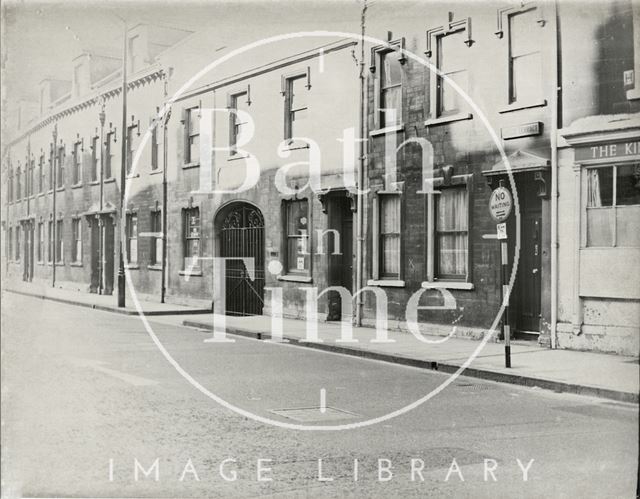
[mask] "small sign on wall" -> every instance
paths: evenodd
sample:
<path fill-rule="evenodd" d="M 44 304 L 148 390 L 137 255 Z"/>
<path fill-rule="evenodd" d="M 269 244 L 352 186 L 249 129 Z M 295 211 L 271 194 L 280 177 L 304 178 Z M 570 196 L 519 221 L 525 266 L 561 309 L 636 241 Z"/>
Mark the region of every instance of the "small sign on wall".
<path fill-rule="evenodd" d="M 305 261 L 304 257 L 297 257 L 297 264 L 296 266 L 297 270 L 305 270 Z"/>
<path fill-rule="evenodd" d="M 503 140 L 511 139 L 529 136 L 539 135 L 541 132 L 541 122 L 535 121 L 537 122 L 526 123 L 514 126 L 504 127 L 501 128 L 501 136 Z"/>

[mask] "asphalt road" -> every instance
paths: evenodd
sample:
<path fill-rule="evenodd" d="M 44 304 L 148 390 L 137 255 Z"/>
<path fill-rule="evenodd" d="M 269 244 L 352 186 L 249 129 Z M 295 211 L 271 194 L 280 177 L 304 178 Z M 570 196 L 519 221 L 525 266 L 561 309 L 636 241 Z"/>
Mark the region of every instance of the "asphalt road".
<path fill-rule="evenodd" d="M 504 497 L 635 497 L 638 468 L 638 407 L 460 377 L 432 399 L 405 414 L 367 427 L 337 431 L 303 431 L 278 427 L 238 414 L 209 398 L 185 379 L 157 348 L 140 319 L 8 294 L 3 294 L 2 353 L 2 422 L 3 496 L 180 497 Z M 204 389 L 247 412 L 283 423 L 306 425 L 344 425 L 381 417 L 417 400 L 448 379 L 444 374 L 301 348 L 236 337 L 235 343 L 217 344 L 204 342 L 211 334 L 179 326 L 179 319 L 155 318 L 149 323 L 171 357 Z"/>

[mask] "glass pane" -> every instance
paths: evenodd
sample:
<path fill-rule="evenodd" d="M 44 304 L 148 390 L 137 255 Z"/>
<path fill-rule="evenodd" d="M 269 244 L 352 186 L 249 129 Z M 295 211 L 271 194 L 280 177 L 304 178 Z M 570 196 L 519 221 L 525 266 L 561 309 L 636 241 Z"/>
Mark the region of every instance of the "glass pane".
<path fill-rule="evenodd" d="M 287 243 L 288 244 L 287 251 L 287 263 L 289 271 L 308 271 L 309 267 L 309 255 L 307 253 L 307 237 L 289 237 Z"/>
<path fill-rule="evenodd" d="M 613 243 L 613 208 L 594 208 L 590 209 L 587 209 L 587 246 L 599 246 L 610 247 Z"/>
<path fill-rule="evenodd" d="M 291 85 L 290 105 L 292 110 L 299 109 L 307 107 L 307 99 L 308 91 L 306 87 L 306 77 L 301 77 L 291 80 L 290 86 Z"/>
<path fill-rule="evenodd" d="M 467 193 L 466 187 L 461 188 L 456 188 L 442 189 L 441 193 L 438 197 L 436 227 L 438 231 L 466 231 L 468 227 L 468 216 Z"/>
<path fill-rule="evenodd" d="M 466 69 L 465 57 L 467 53 L 465 43 L 466 34 L 464 30 L 444 36 L 437 37 L 439 50 L 438 59 L 438 68 L 444 73 L 451 73 Z"/>
<path fill-rule="evenodd" d="M 291 236 L 303 234 L 307 234 L 308 229 L 307 208 L 307 200 L 303 201 L 292 201 L 287 204 L 287 235 Z"/>
<path fill-rule="evenodd" d="M 540 28 L 536 21 L 539 17 L 537 10 L 536 9 L 510 16 L 509 20 L 510 30 L 510 36 L 511 56 L 513 57 L 524 54 L 539 51 L 540 47 Z"/>
<path fill-rule="evenodd" d="M 467 272 L 467 257 L 468 247 L 467 234 L 437 234 L 438 260 L 438 275 L 457 276 L 466 276 Z"/>
<path fill-rule="evenodd" d="M 194 257 L 199 255 L 199 239 L 190 239 L 186 241 L 186 257 Z"/>
<path fill-rule="evenodd" d="M 587 207 L 597 207 L 612 206 L 613 196 L 613 167 L 591 169 L 587 170 Z"/>
<path fill-rule="evenodd" d="M 200 122 L 199 121 L 199 108 L 189 109 L 189 131 L 190 135 L 199 133 Z"/>
<path fill-rule="evenodd" d="M 401 65 L 397 53 L 393 52 L 382 55 L 381 86 L 384 87 L 401 84 Z"/>
<path fill-rule="evenodd" d="M 626 247 L 640 247 L 640 205 L 636 206 L 623 206 L 616 208 L 617 238 L 617 246 Z"/>
<path fill-rule="evenodd" d="M 192 162 L 198 162 L 199 160 L 199 136 L 189 137 L 190 146 L 189 155 L 189 161 Z"/>
<path fill-rule="evenodd" d="M 380 197 L 381 209 L 381 234 L 400 233 L 400 197 L 395 195 L 389 195 Z"/>
<path fill-rule="evenodd" d="M 640 164 L 635 164 L 633 165 L 617 166 L 616 171 L 616 205 L 640 205 Z"/>
<path fill-rule="evenodd" d="M 383 235 L 381 240 L 382 270 L 382 274 L 384 277 L 395 276 L 399 276 L 400 266 L 400 235 Z"/>
<path fill-rule="evenodd" d="M 457 111 L 462 107 L 463 99 L 457 89 L 454 88 L 448 81 L 443 78 L 440 78 L 441 102 L 441 112 L 450 112 Z M 468 74 L 466 70 L 462 70 L 454 73 L 446 73 L 447 77 L 458 85 L 463 91 L 467 91 L 468 78 Z"/>
<path fill-rule="evenodd" d="M 402 111 L 402 88 L 398 86 L 382 90 L 381 97 L 381 107 L 384 119 L 383 126 L 392 126 L 401 122 Z"/>
<path fill-rule="evenodd" d="M 129 262 L 134 263 L 138 262 L 137 261 L 137 239 L 131 239 L 130 241 L 129 254 Z"/>
<path fill-rule="evenodd" d="M 512 102 L 530 103 L 540 101 L 542 98 L 541 84 L 542 76 L 541 56 L 539 52 L 513 58 L 512 61 Z"/>

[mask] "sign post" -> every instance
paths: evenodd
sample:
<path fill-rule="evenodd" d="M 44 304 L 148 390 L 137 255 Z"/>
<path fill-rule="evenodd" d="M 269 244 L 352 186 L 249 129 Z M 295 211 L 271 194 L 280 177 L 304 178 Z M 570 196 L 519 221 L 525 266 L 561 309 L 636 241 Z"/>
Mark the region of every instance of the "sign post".
<path fill-rule="evenodd" d="M 501 250 L 501 298 L 505 303 L 502 324 L 503 335 L 505 344 L 505 367 L 511 368 L 510 341 L 509 302 L 504 300 L 509 296 L 509 286 L 508 282 L 509 278 L 508 259 L 507 228 L 506 220 L 509 218 L 513 205 L 513 201 L 510 191 L 502 184 L 505 183 L 501 180 L 499 186 L 491 194 L 489 205 L 489 210 L 492 217 L 497 224 L 496 226 L 497 238 L 500 242 Z"/>

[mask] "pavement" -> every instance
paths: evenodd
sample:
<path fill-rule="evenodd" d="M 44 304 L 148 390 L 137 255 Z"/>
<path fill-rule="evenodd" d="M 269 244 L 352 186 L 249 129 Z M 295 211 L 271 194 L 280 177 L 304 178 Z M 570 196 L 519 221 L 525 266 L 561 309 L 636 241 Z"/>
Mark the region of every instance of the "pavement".
<path fill-rule="evenodd" d="M 3 292 L 2 337 L 2 497 L 221 497 L 357 497 L 378 498 L 409 497 L 502 498 L 635 498 L 638 458 L 638 409 L 636 405 L 460 376 L 431 399 L 401 414 L 391 414 L 439 386 L 451 376 L 441 372 L 239 336 L 231 343 L 206 343 L 212 333 L 180 325 L 181 316 L 158 316 L 148 319 L 158 340 L 177 364 L 169 363 L 139 318 Z M 353 429 L 318 431 L 313 426 L 360 422 L 386 416 L 387 420 Z M 186 372 L 206 390 L 236 407 L 234 411 L 187 382 Z M 275 422 L 304 424 L 305 431 L 275 426 Z M 255 416 L 271 419 L 272 423 L 255 420 Z"/>
<path fill-rule="evenodd" d="M 375 337 L 375 329 L 367 327 L 353 327 L 353 343 L 340 342 L 341 328 L 340 323 L 318 323 L 319 342 L 305 342 L 306 326 L 303 320 L 283 319 L 283 337 L 285 341 L 301 346 L 373 359 L 448 373 L 458 372 L 464 365 L 464 374 L 471 377 L 550 390 L 598 397 L 625 402 L 638 403 L 640 387 L 640 365 L 637 357 L 543 348 L 532 342 L 511 342 L 511 368 L 505 368 L 504 344 L 489 340 L 483 345 L 480 341 L 451 337 L 444 340 L 441 336 L 422 335 L 422 342 L 409 332 L 388 330 L 389 343 L 371 342 Z M 29 283 L 20 283 L 11 287 L 8 291 L 60 302 L 131 315 L 139 314 L 129 299 L 127 308 L 123 310 L 114 305 L 115 297 L 50 288 L 40 288 Z M 149 316 L 175 317 L 174 323 L 205 330 L 213 330 L 213 319 L 210 310 L 196 309 L 178 305 L 141 302 L 144 313 Z M 264 316 L 226 317 L 226 332 L 231 335 L 242 335 L 266 340 L 270 338 L 271 317 Z"/>
<path fill-rule="evenodd" d="M 55 288 L 21 281 L 9 283 L 5 290 L 10 292 L 73 305 L 88 307 L 93 309 L 129 315 L 138 315 L 139 313 L 130 295 L 126 295 L 126 305 L 123 309 L 117 306 L 116 295 L 103 295 L 60 288 Z M 199 308 L 167 303 L 163 303 L 145 300 L 138 300 L 139 304 L 145 315 L 153 316 L 160 315 L 169 315 L 198 314 L 211 313 L 210 309 Z"/>

